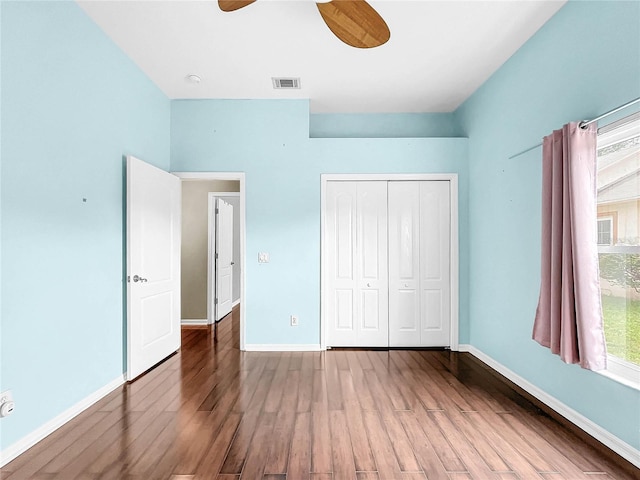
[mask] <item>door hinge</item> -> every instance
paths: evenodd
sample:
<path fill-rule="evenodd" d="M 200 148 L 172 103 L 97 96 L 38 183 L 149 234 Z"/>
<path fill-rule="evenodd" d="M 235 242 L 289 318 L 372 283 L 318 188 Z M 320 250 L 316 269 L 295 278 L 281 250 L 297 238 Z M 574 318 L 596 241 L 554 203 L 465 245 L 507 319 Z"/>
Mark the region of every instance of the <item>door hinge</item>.
<path fill-rule="evenodd" d="M 130 277 L 128 274 L 127 279 L 127 283 L 130 283 L 131 279 L 130 281 Z"/>
<path fill-rule="evenodd" d="M 218 253 L 216 251 L 215 255 L 215 259 L 218 259 L 219 257 Z"/>
<path fill-rule="evenodd" d="M 216 297 L 214 300 L 214 304 L 218 305 L 216 304 L 218 304 L 218 300 Z"/>
<path fill-rule="evenodd" d="M 219 209 L 217 207 L 215 210 L 216 215 L 217 214 L 219 213 Z"/>

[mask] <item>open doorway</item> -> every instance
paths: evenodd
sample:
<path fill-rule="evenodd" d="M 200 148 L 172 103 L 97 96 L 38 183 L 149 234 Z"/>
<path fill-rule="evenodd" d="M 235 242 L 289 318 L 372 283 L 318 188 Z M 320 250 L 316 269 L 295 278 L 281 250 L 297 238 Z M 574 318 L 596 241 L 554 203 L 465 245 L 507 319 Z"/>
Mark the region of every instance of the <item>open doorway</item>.
<path fill-rule="evenodd" d="M 244 260 L 245 238 L 244 173 L 188 172 L 172 172 L 182 180 L 182 240 L 181 263 L 181 325 L 198 326 L 207 326 L 214 322 L 216 315 L 214 304 L 216 286 L 215 261 L 212 255 L 215 251 L 216 227 L 215 205 L 218 200 L 233 205 L 234 228 L 233 235 L 233 259 L 232 263 L 233 275 L 232 302 L 235 310 L 244 303 Z M 240 308 L 240 349 L 244 350 L 244 308 Z"/>

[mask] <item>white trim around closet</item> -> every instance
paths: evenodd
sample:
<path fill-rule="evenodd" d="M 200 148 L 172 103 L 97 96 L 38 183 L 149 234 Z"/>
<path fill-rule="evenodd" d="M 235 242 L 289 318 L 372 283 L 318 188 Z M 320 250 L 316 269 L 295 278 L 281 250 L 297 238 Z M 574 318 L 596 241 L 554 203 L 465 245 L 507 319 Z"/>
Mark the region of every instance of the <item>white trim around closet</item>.
<path fill-rule="evenodd" d="M 450 350 L 459 351 L 459 240 L 458 217 L 458 175 L 454 173 L 445 173 L 443 174 L 321 174 L 321 305 L 320 346 L 321 350 L 327 350 L 326 321 L 325 323 L 326 305 L 325 293 L 327 292 L 326 265 L 327 252 L 325 242 L 326 220 L 326 189 L 328 181 L 450 181 L 451 230 L 450 245 L 451 319 L 450 342 Z"/>

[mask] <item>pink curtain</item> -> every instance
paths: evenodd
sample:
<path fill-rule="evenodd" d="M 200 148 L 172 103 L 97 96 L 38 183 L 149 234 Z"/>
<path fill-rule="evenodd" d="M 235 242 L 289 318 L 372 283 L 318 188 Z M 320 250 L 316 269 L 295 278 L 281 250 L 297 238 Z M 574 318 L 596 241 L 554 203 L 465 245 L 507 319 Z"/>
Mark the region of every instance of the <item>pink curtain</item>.
<path fill-rule="evenodd" d="M 606 369 L 606 346 L 604 336 L 600 291 L 596 228 L 596 125 L 592 124 L 582 130 L 577 123 L 570 123 L 543 139 L 542 273 L 540 294 L 533 331 L 533 339 L 556 354 L 566 363 L 578 363 L 584 368 L 592 370 Z"/>

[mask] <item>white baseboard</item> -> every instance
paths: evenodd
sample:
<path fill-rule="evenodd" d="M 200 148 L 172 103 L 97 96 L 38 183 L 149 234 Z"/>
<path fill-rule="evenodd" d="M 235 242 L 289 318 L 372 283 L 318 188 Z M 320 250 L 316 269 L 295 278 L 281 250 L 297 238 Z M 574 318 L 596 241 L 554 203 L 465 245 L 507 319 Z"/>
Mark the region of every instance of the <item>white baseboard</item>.
<path fill-rule="evenodd" d="M 236 300 L 232 303 L 232 308 L 240 304 L 240 298 Z"/>
<path fill-rule="evenodd" d="M 106 385 L 74 405 L 24 437 L 0 452 L 0 467 L 5 465 L 49 435 L 104 397 L 126 382 L 123 374 Z"/>
<path fill-rule="evenodd" d="M 319 344 L 245 344 L 245 351 L 270 352 L 294 352 L 299 351 L 303 352 L 308 351 L 320 351 L 322 350 Z"/>
<path fill-rule="evenodd" d="M 181 325 L 189 326 L 202 325 L 208 325 L 208 320 L 206 319 L 181 319 Z"/>
<path fill-rule="evenodd" d="M 554 397 L 550 395 L 481 351 L 471 345 L 459 345 L 459 351 L 469 353 L 505 377 L 558 413 L 634 465 L 640 468 L 640 451 L 633 447 Z"/>

